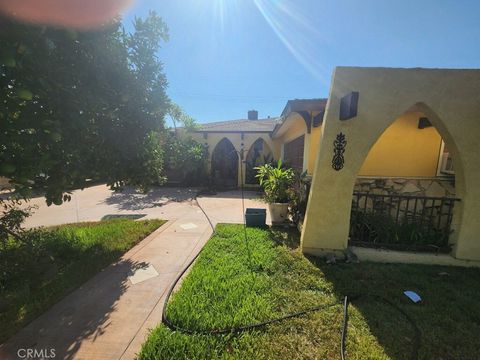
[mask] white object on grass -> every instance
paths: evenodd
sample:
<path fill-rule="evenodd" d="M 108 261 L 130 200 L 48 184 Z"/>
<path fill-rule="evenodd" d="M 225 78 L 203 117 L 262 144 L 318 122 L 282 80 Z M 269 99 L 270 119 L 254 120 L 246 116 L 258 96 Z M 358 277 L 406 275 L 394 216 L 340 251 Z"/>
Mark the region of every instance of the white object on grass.
<path fill-rule="evenodd" d="M 404 293 L 412 302 L 417 303 L 421 301 L 421 297 L 416 293 L 412 291 L 404 291 Z"/>

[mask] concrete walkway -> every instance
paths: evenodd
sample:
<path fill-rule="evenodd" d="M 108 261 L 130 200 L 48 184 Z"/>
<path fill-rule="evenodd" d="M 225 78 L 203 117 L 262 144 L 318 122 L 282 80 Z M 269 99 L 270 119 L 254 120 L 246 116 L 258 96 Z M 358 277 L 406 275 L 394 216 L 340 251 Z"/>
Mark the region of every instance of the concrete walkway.
<path fill-rule="evenodd" d="M 136 207 L 132 210 L 132 201 L 128 202 L 129 209 L 124 209 L 121 201 L 107 203 L 112 194 L 101 188 L 91 191 L 97 198 L 83 199 L 85 193 L 74 194 L 82 204 L 87 204 L 86 208 L 76 207 L 73 212 L 67 211 L 63 217 L 57 213 L 58 208 L 40 208 L 30 220 L 30 225 L 41 223 L 53 224 L 71 222 L 71 216 L 79 216 L 79 220 L 98 220 L 107 213 L 146 213 L 145 217 L 157 217 L 171 220 L 125 254 L 120 260 L 92 278 L 23 329 L 0 348 L 0 359 L 17 359 L 18 349 L 55 349 L 55 359 L 134 359 L 149 330 L 160 322 L 165 293 L 179 272 L 200 250 L 211 235 L 212 231 L 204 215 L 190 198 L 188 189 L 157 189 L 155 194 L 140 195 L 133 193 L 127 200 L 134 195 Z M 242 213 L 239 192 L 227 192 L 213 196 L 199 198 L 199 202 L 214 222 L 242 222 Z M 265 207 L 255 199 L 257 194 L 247 193 L 246 206 Z M 167 197 L 167 192 L 181 194 L 181 198 Z M 152 202 L 163 204 L 157 208 L 150 206 Z M 53 209 L 48 217 L 49 209 Z"/>

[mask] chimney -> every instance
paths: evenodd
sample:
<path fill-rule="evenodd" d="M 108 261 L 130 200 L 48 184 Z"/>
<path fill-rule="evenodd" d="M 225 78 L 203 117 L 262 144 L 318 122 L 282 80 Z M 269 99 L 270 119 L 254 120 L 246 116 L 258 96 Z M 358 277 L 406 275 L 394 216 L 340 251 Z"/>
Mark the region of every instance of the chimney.
<path fill-rule="evenodd" d="M 254 110 L 249 110 L 248 113 L 248 120 L 258 120 L 258 111 Z"/>

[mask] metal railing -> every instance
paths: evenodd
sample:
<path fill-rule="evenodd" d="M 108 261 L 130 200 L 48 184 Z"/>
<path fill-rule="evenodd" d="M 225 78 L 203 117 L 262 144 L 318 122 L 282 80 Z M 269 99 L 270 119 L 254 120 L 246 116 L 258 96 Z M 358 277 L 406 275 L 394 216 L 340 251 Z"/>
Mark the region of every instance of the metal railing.
<path fill-rule="evenodd" d="M 353 192 L 350 226 L 350 241 L 352 245 L 408 250 L 446 252 L 450 251 L 449 238 L 451 231 L 454 204 L 461 200 L 457 198 L 445 197 L 414 196 L 398 194 L 390 194 L 386 195 L 369 193 Z"/>

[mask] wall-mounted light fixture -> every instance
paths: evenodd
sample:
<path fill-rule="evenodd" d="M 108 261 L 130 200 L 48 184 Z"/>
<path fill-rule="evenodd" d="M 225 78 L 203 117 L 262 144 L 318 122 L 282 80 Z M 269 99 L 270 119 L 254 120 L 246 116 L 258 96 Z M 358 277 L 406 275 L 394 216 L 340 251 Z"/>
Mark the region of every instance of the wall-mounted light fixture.
<path fill-rule="evenodd" d="M 422 129 L 427 128 L 433 126 L 427 117 L 420 117 L 418 123 L 418 129 Z"/>
<path fill-rule="evenodd" d="M 359 96 L 359 92 L 350 92 L 341 98 L 340 107 L 340 114 L 339 118 L 341 121 L 348 120 L 357 116 L 358 102 Z"/>

